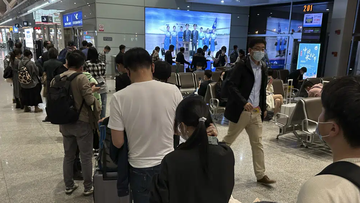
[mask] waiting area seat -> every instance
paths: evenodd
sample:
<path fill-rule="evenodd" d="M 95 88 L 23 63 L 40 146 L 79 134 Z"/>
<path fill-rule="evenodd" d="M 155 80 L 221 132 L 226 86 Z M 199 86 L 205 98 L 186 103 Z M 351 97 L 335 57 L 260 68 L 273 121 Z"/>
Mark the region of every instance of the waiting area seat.
<path fill-rule="evenodd" d="M 285 114 L 279 113 L 279 117 L 275 117 L 275 123 L 279 128 L 279 133 L 277 136 L 277 140 L 281 136 L 286 134 L 292 132 L 295 136 L 302 144 L 302 146 L 308 147 L 306 143 L 313 143 L 317 121 L 318 118 L 321 113 L 322 106 L 320 97 L 314 97 L 310 98 L 303 98 L 299 100 L 296 104 L 294 111 L 293 110 L 290 116 Z M 301 134 L 306 134 L 306 139 L 304 140 L 301 136 Z M 301 131 L 300 135 L 297 131 Z"/>
<path fill-rule="evenodd" d="M 222 72 L 220 71 L 214 71 L 216 72 L 212 72 L 212 80 L 215 82 L 219 81 L 220 77 Z"/>
<path fill-rule="evenodd" d="M 196 90 L 196 83 L 194 78 L 194 74 L 192 73 L 178 73 L 178 83 L 180 87 L 181 93 L 184 94 L 190 94 Z"/>
<path fill-rule="evenodd" d="M 281 94 L 284 98 L 285 96 L 284 84 L 283 81 L 280 79 L 275 79 L 274 78 L 273 83 L 274 94 Z"/>
<path fill-rule="evenodd" d="M 209 100 L 209 102 L 210 112 L 217 121 L 217 119 L 218 116 L 224 114 L 225 110 L 225 107 L 221 107 L 220 105 L 220 101 L 217 99 L 216 94 L 216 82 L 215 82 L 208 84 L 207 93 L 211 96 L 208 98 L 208 95 L 205 95 L 205 99 L 210 99 Z"/>
<path fill-rule="evenodd" d="M 170 78 L 168 79 L 168 83 L 175 84 L 173 85 L 178 85 L 179 84 L 178 81 L 178 75 L 174 72 L 172 72 Z"/>

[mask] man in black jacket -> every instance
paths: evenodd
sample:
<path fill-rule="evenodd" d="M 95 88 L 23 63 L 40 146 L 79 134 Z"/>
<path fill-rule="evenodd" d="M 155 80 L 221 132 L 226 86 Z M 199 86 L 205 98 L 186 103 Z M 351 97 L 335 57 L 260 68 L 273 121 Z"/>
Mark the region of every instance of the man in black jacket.
<path fill-rule="evenodd" d="M 173 63 L 177 63 L 173 61 L 173 58 L 172 53 L 174 50 L 174 45 L 170 45 L 169 48 L 170 49 L 166 52 L 165 57 L 165 61 L 169 63 L 171 66 Z"/>
<path fill-rule="evenodd" d="M 189 62 L 185 60 L 184 53 L 185 49 L 186 48 L 182 47 L 181 46 L 180 51 L 177 55 L 176 62 L 177 62 L 183 65 L 186 64 L 190 65 L 190 64 Z"/>
<path fill-rule="evenodd" d="M 245 61 L 236 64 L 228 82 L 228 87 L 229 95 L 228 102 L 226 107 L 225 116 L 230 122 L 228 132 L 223 140 L 226 144 L 231 145 L 242 131 L 245 129 L 248 133 L 253 155 L 253 163 L 256 177 L 258 182 L 264 184 L 271 184 L 277 182 L 270 179 L 265 174 L 265 167 L 264 154 L 262 142 L 262 121 L 266 115 L 266 96 L 267 74 L 266 65 L 261 63 L 261 60 L 264 56 L 266 41 L 257 37 L 249 43 L 249 52 L 251 55 Z"/>
<path fill-rule="evenodd" d="M 125 88 L 126 87 L 131 84 L 130 78 L 129 77 L 124 67 L 124 53 L 120 52 L 116 57 L 115 60 L 117 68 L 117 69 L 120 73 L 120 75 L 118 76 L 116 76 L 116 91 L 118 91 Z"/>
<path fill-rule="evenodd" d="M 209 84 L 213 82 L 212 79 L 212 71 L 210 70 L 205 70 L 204 75 L 204 81 L 201 82 L 199 86 L 198 95 L 203 96 L 201 97 L 205 97 L 207 89 Z"/>

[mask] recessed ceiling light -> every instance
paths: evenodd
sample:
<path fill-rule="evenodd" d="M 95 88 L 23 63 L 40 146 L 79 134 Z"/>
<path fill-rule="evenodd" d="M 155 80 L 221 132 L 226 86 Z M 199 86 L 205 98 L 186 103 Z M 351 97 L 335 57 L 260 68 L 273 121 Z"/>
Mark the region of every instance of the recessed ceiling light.
<path fill-rule="evenodd" d="M 256 14 L 259 16 L 261 14 Z"/>
<path fill-rule="evenodd" d="M 328 7 L 326 10 L 327 11 L 329 11 Z"/>
<path fill-rule="evenodd" d="M 73 3 L 76 4 L 76 2 Z"/>
<path fill-rule="evenodd" d="M 221 3 L 224 3 L 224 0 L 221 0 Z"/>
<path fill-rule="evenodd" d="M 186 11 L 191 11 L 189 9 Z"/>
<path fill-rule="evenodd" d="M 176 8 L 179 10 L 180 10 L 180 7 Z"/>
<path fill-rule="evenodd" d="M 269 14 L 272 15 L 272 12 Z"/>
<path fill-rule="evenodd" d="M 187 6 L 188 9 L 190 6 Z"/>
<path fill-rule="evenodd" d="M 237 16 L 237 18 L 240 18 L 240 16 Z"/>

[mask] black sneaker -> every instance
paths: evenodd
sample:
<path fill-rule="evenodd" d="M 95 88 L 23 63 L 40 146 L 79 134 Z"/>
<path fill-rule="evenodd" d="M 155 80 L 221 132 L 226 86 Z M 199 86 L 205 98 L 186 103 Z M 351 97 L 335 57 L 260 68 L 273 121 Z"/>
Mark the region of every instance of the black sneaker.
<path fill-rule="evenodd" d="M 91 189 L 88 189 L 84 191 L 83 195 L 85 196 L 89 196 L 93 194 L 94 190 L 93 186 Z"/>
<path fill-rule="evenodd" d="M 67 195 L 71 195 L 78 187 L 78 184 L 74 183 L 74 185 L 72 187 L 66 188 L 65 192 Z"/>

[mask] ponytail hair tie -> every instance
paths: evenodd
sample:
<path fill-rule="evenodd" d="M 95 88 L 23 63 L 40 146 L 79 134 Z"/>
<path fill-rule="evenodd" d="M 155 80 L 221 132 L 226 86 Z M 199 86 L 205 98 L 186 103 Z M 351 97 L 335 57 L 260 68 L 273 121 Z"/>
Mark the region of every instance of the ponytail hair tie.
<path fill-rule="evenodd" d="M 199 117 L 199 122 L 205 122 L 207 119 L 208 118 L 202 117 L 200 119 Z"/>

